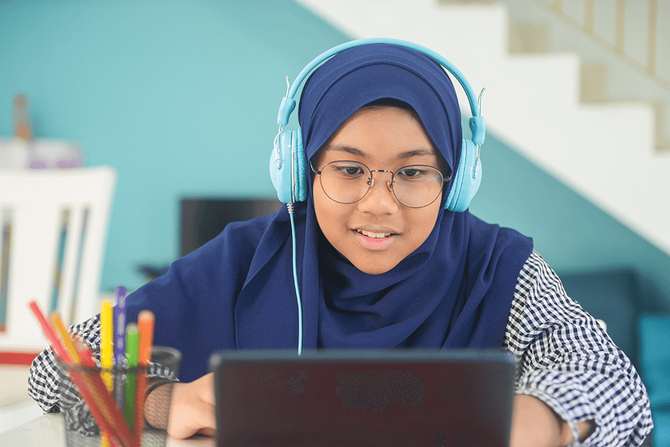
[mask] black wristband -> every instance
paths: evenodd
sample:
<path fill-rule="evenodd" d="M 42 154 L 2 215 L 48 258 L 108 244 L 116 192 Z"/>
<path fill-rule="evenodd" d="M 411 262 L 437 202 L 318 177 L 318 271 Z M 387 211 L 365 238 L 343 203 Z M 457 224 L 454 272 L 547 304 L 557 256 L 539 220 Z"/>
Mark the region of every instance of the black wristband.
<path fill-rule="evenodd" d="M 171 383 L 175 383 L 175 381 L 168 379 L 162 379 L 150 385 L 146 392 L 145 397 L 147 396 L 153 391 L 157 388 L 163 385 L 165 385 Z"/>

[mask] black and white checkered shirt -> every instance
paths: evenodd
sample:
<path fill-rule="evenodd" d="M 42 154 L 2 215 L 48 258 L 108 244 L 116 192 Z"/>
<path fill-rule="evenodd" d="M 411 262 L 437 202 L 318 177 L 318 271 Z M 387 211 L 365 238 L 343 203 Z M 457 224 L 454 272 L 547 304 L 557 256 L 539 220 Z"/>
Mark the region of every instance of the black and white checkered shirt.
<path fill-rule="evenodd" d="M 571 426 L 574 436 L 578 440 L 577 422 L 595 420 L 596 430 L 582 445 L 607 447 L 620 446 L 640 446 L 652 428 L 651 414 L 646 391 L 630 360 L 616 346 L 594 318 L 568 297 L 557 275 L 537 253 L 533 252 L 523 267 L 518 278 L 502 347 L 517 357 L 516 393 L 534 395 L 547 404 Z M 29 393 L 46 412 L 57 411 L 59 407 L 70 407 L 79 403 L 75 392 L 71 388 L 59 386 L 61 374 L 51 349 L 47 349 L 34 360 L 29 376 Z M 72 327 L 73 332 L 79 333 L 94 349 L 99 349 L 100 327 L 97 317 Z M 167 377 L 170 372 L 161 369 L 159 365 L 152 365 L 151 375 L 155 377 Z"/>

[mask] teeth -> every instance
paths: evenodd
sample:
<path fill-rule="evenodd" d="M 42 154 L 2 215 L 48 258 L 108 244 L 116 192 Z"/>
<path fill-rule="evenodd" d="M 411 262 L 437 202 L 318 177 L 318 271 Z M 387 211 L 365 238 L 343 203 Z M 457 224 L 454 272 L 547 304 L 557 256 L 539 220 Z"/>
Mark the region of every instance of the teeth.
<path fill-rule="evenodd" d="M 392 234 L 390 233 L 375 233 L 362 230 L 356 230 L 360 233 L 366 236 L 366 237 L 375 238 L 384 238 L 388 237 Z"/>

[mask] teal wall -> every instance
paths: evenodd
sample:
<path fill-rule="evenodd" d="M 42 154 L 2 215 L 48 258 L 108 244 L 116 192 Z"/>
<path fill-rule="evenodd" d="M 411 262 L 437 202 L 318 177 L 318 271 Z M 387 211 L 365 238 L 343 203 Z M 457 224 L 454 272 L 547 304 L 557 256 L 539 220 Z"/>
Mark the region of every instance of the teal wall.
<path fill-rule="evenodd" d="M 85 149 L 88 165 L 110 164 L 118 171 L 118 182 L 111 217 L 101 286 L 105 291 L 119 285 L 138 286 L 144 279 L 136 270 L 142 263 L 169 263 L 178 255 L 178 202 L 181 196 L 223 195 L 271 197 L 275 194 L 268 173 L 268 159 L 277 130 L 276 113 L 286 90 L 286 74 L 293 79 L 308 60 L 324 50 L 347 39 L 290 0 L 238 0 L 25 0 L 0 2 L 0 136 L 11 134 L 11 100 L 18 91 L 26 92 L 30 100 L 36 136 L 65 138 L 80 142 Z"/>
<path fill-rule="evenodd" d="M 162 264 L 171 262 L 178 254 L 178 200 L 184 196 L 220 196 L 273 197 L 274 193 L 267 171 L 267 162 L 276 130 L 276 110 L 286 88 L 284 75 L 293 79 L 302 67 L 318 53 L 348 39 L 290 0 L 51 0 L 0 1 L 0 136 L 11 134 L 11 100 L 18 91 L 29 95 L 36 136 L 47 138 L 65 138 L 82 143 L 89 165 L 111 164 L 118 172 L 118 183 L 111 216 L 101 288 L 106 291 L 118 285 L 137 287 L 143 280 L 136 268 L 143 263 Z M 654 280 L 670 295 L 670 258 L 490 135 L 484 149 L 485 180 L 471 210 L 487 220 L 516 228 L 534 237 L 537 249 L 560 273 L 623 266 L 635 267 Z"/>
<path fill-rule="evenodd" d="M 645 283 L 651 280 L 670 298 L 670 257 L 603 211 L 507 146 L 490 133 L 482 150 L 484 175 L 481 187 L 470 207 L 472 212 L 487 221 L 516 229 L 534 238 L 535 248 L 559 274 L 575 274 L 607 269 L 630 268 L 637 269 Z M 643 292 L 655 293 L 651 289 Z"/>

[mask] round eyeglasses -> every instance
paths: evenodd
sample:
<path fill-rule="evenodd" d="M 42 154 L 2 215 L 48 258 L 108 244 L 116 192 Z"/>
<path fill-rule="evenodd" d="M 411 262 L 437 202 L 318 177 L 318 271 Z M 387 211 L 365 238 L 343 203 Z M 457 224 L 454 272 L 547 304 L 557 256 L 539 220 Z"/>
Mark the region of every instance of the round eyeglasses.
<path fill-rule="evenodd" d="M 441 172 L 435 167 L 423 165 L 412 165 L 403 167 L 394 172 L 389 170 L 371 170 L 365 165 L 356 161 L 343 160 L 328 163 L 320 170 L 315 170 L 310 161 L 310 167 L 315 174 L 320 175 L 320 184 L 325 194 L 332 200 L 338 203 L 349 204 L 357 202 L 364 198 L 373 185 L 373 178 L 372 173 L 391 173 L 391 180 L 388 184 L 399 203 L 410 208 L 420 208 L 428 206 L 439 197 L 445 183 L 450 180 L 451 176 L 445 178 Z"/>

